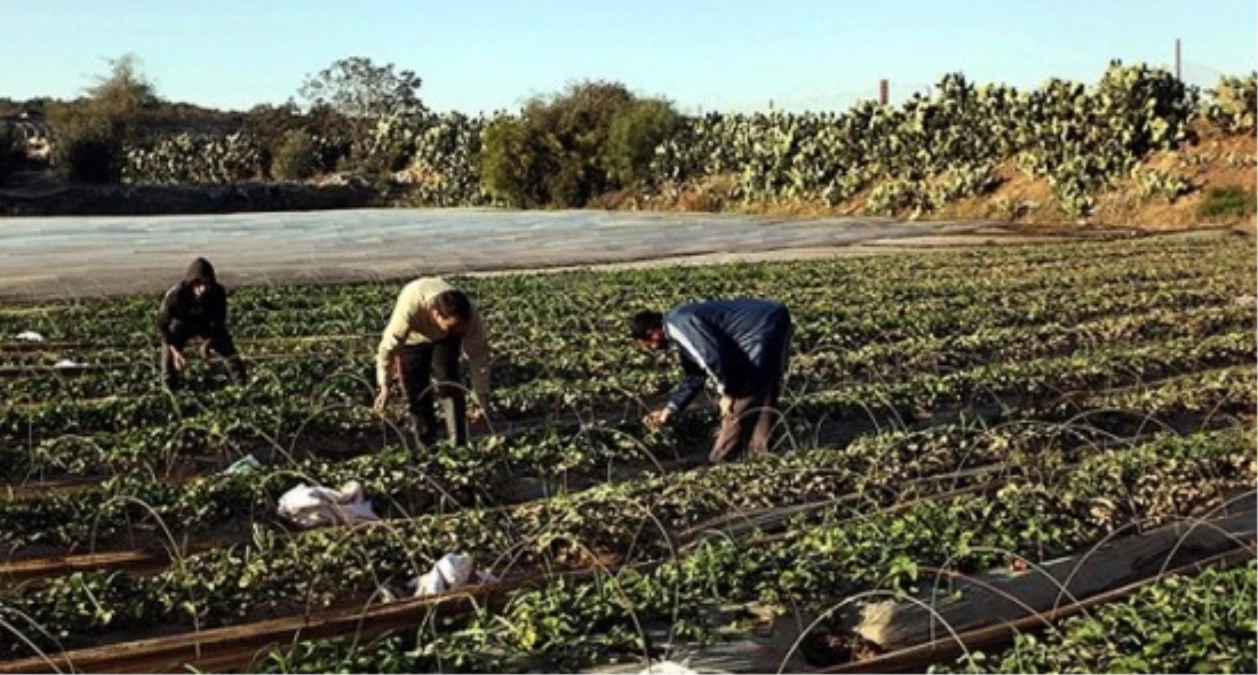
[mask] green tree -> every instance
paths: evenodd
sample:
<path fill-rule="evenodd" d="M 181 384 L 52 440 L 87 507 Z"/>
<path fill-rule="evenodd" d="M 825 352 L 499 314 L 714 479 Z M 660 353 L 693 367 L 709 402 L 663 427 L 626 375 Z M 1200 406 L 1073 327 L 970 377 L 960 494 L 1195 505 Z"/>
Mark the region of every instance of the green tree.
<path fill-rule="evenodd" d="M 487 192 L 510 204 L 524 207 L 544 205 L 563 207 L 577 207 L 617 186 L 609 171 L 608 151 L 613 121 L 635 105 L 636 98 L 623 84 L 603 81 L 585 81 L 568 86 L 562 93 L 547 97 L 536 97 L 527 102 L 518 119 L 504 118 L 495 121 L 486 132 L 482 160 L 482 183 Z"/>
<path fill-rule="evenodd" d="M 307 76 L 298 92 L 311 108 L 326 105 L 350 119 L 367 118 L 374 119 L 387 116 L 416 114 L 425 111 L 418 93 L 423 82 L 412 70 L 396 70 L 393 63 L 379 66 L 366 57 L 349 57 L 337 61 L 317 74 Z"/>
<path fill-rule="evenodd" d="M 95 84 L 86 89 L 89 99 L 85 114 L 100 118 L 114 126 L 115 130 L 127 140 L 135 140 L 142 134 L 146 125 L 146 115 L 155 110 L 161 102 L 154 85 L 141 71 L 139 58 L 134 54 L 128 53 L 108 61 L 109 73 L 95 77 Z"/>
<path fill-rule="evenodd" d="M 496 199 L 516 208 L 534 208 L 546 206 L 550 201 L 546 180 L 548 174 L 556 169 L 545 143 L 545 134 L 530 119 L 510 117 L 503 115 L 494 120 L 484 131 L 481 159 L 481 182 L 486 191 Z"/>
<path fill-rule="evenodd" d="M 274 157 L 273 170 L 276 177 L 285 180 L 304 180 L 319 174 L 322 162 L 318 146 L 314 138 L 306 131 L 299 129 L 290 132 Z"/>
<path fill-rule="evenodd" d="M 419 95 L 422 80 L 411 70 L 396 70 L 394 64 L 377 65 L 367 57 L 349 57 L 337 61 L 318 73 L 306 76 L 298 94 L 305 102 L 311 116 L 329 124 L 332 118 L 336 119 L 335 126 L 346 131 L 343 139 L 318 131 L 313 132 L 328 141 L 328 147 L 347 146 L 347 152 L 338 156 L 332 163 L 361 164 L 369 159 L 370 136 L 377 120 L 389 117 L 407 117 L 423 114 L 425 109 Z"/>
<path fill-rule="evenodd" d="M 639 188 L 648 186 L 652 181 L 650 171 L 656 148 L 679 131 L 685 121 L 669 101 L 658 99 L 647 99 L 637 101 L 614 117 L 611 124 L 604 159 L 609 177 L 615 184 L 625 188 Z"/>

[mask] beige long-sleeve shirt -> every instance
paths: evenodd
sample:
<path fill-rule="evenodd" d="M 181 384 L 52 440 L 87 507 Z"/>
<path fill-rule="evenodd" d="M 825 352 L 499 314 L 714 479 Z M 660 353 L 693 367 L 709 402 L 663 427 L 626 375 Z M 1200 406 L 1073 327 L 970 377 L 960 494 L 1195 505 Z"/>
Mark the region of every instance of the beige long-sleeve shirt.
<path fill-rule="evenodd" d="M 433 319 L 431 311 L 433 300 L 443 292 L 456 289 L 443 279 L 432 277 L 417 279 L 406 284 L 400 293 L 390 320 L 384 331 L 378 348 L 376 373 L 378 385 L 383 388 L 388 385 L 391 362 L 402 346 L 435 342 L 447 337 Z M 490 382 L 489 349 L 479 311 L 473 306 L 473 315 L 462 337 L 462 350 L 467 357 L 472 370 L 472 388 L 482 408 L 487 408 L 489 402 Z"/>

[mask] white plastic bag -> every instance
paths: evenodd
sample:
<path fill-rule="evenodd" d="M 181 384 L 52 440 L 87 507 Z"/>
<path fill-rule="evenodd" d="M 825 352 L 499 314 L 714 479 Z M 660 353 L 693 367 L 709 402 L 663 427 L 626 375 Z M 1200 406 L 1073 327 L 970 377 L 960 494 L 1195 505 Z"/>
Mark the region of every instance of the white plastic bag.
<path fill-rule="evenodd" d="M 435 563 L 431 570 L 414 581 L 415 589 L 411 596 L 417 598 L 426 597 L 448 592 L 470 585 L 477 585 L 499 582 L 498 578 L 489 572 L 476 569 L 472 556 L 463 554 L 448 553 Z"/>
<path fill-rule="evenodd" d="M 84 367 L 86 364 L 72 360 L 73 359 L 62 359 L 55 363 L 53 367 L 59 369 Z"/>
<path fill-rule="evenodd" d="M 357 481 L 351 481 L 339 490 L 334 490 L 320 486 L 299 486 L 290 490 L 280 498 L 278 510 L 280 515 L 303 527 L 313 527 L 328 524 L 351 524 L 362 522 L 379 520 L 369 502 L 365 500 L 362 487 Z"/>
<path fill-rule="evenodd" d="M 641 675 L 698 675 L 697 671 L 690 669 L 688 666 L 671 661 L 667 660 L 650 663 L 644 670 L 640 671 Z"/>
<path fill-rule="evenodd" d="M 16 339 L 18 340 L 30 342 L 36 342 L 41 343 L 46 341 L 44 337 L 40 333 L 30 330 L 26 330 L 16 335 Z"/>

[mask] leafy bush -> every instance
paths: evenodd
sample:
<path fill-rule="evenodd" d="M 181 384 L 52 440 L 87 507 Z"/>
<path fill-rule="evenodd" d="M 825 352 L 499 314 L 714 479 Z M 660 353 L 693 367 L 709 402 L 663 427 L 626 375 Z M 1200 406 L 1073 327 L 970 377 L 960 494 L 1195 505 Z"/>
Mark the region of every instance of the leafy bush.
<path fill-rule="evenodd" d="M 393 122 L 383 123 L 380 132 L 394 138 L 385 149 L 403 147 L 409 155 L 409 164 L 396 168 L 404 170 L 404 180 L 410 183 L 409 197 L 416 204 L 428 206 L 475 206 L 490 203 L 489 195 L 482 187 L 480 166 L 482 147 L 482 134 L 488 122 L 484 117 L 471 118 L 459 113 L 437 115 L 409 116 Z"/>
<path fill-rule="evenodd" d="M 1162 198 L 1168 203 L 1173 203 L 1178 197 L 1190 192 L 1192 187 L 1187 178 L 1177 173 L 1154 169 L 1140 168 L 1132 172 L 1138 187 L 1140 196 L 1145 199 L 1157 196 Z"/>
<path fill-rule="evenodd" d="M 607 170 L 608 141 L 615 118 L 633 106 L 636 98 L 621 84 L 594 81 L 572 85 L 563 93 L 550 98 L 536 97 L 526 105 L 519 118 L 498 118 L 486 132 L 482 165 L 482 180 L 487 191 L 514 206 L 538 206 L 579 207 L 615 186 Z M 631 124 L 625 123 L 626 138 Z"/>
<path fill-rule="evenodd" d="M 261 147 L 253 138 L 238 133 L 220 137 L 207 137 L 182 134 L 165 138 L 149 146 L 129 148 L 125 155 L 124 180 L 134 183 L 226 183 L 253 180 L 263 175 L 265 156 Z"/>
<path fill-rule="evenodd" d="M 284 180 L 304 180 L 319 174 L 322 159 L 316 140 L 304 130 L 296 130 L 289 133 L 273 159 L 272 171 L 276 178 Z"/>
<path fill-rule="evenodd" d="M 80 120 L 60 130 L 54 142 L 53 151 L 53 164 L 69 181 L 99 184 L 118 183 L 122 178 L 124 159 L 124 153 L 121 139 L 111 124 L 103 120 L 93 118 Z"/>
<path fill-rule="evenodd" d="M 1251 132 L 1255 129 L 1258 116 L 1258 73 L 1252 73 L 1244 78 L 1226 76 L 1222 77 L 1214 93 L 1214 100 L 1207 110 L 1207 117 L 1225 131 L 1231 133 Z"/>
<path fill-rule="evenodd" d="M 484 149 L 482 154 L 481 171 L 482 182 L 488 192 L 503 203 L 516 208 L 533 208 L 545 206 L 550 202 L 546 176 L 553 170 L 543 134 L 530 120 L 503 116 L 493 121 L 483 133 Z"/>
<path fill-rule="evenodd" d="M 1254 215 L 1258 207 L 1258 199 L 1253 192 L 1234 186 L 1208 188 L 1198 209 L 1198 214 L 1201 218 L 1208 219 L 1241 218 Z"/>
<path fill-rule="evenodd" d="M 922 210 L 929 209 L 931 204 L 929 191 L 919 182 L 900 179 L 894 179 L 881 184 L 871 191 L 865 209 L 868 213 L 873 215 L 890 216 L 902 211 L 911 209 Z"/>
<path fill-rule="evenodd" d="M 352 131 L 350 122 L 330 107 L 317 105 L 303 114 L 295 103 L 289 102 L 279 106 L 257 105 L 242 116 L 239 134 L 254 140 L 261 150 L 261 165 L 274 173 L 274 161 L 283 146 L 293 132 L 303 131 L 313 139 L 319 155 L 318 173 L 334 170 L 344 160 L 347 165 L 353 164 L 348 159 L 352 144 Z"/>
<path fill-rule="evenodd" d="M 668 101 L 654 99 L 637 101 L 614 117 L 612 121 L 605 153 L 605 165 L 612 181 L 620 187 L 643 187 L 655 182 L 650 170 L 656 147 L 676 134 L 683 122 L 682 118 Z"/>

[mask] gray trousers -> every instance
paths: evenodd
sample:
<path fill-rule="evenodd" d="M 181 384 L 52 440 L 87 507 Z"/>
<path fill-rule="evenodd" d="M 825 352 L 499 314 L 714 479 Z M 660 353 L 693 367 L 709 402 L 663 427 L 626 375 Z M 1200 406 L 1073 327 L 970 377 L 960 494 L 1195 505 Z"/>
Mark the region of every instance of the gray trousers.
<path fill-rule="evenodd" d="M 736 451 L 743 450 L 748 457 L 757 457 L 768 452 L 773 428 L 779 416 L 777 408 L 784 380 L 789 368 L 790 343 L 793 330 L 789 321 L 769 347 L 770 353 L 777 352 L 779 358 L 776 367 L 770 369 L 755 385 L 751 393 L 733 397 L 730 412 L 722 418 L 709 457 L 711 464 L 719 463 Z"/>

